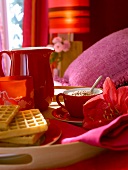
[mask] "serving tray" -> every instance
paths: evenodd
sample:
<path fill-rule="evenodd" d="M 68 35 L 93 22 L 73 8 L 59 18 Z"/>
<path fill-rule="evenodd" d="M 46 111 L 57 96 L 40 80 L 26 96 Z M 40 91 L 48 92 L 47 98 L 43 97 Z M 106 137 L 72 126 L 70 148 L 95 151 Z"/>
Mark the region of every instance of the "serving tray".
<path fill-rule="evenodd" d="M 77 143 L 67 144 L 58 144 L 47 146 L 37 146 L 29 147 L 9 148 L 5 148 L 1 147 L 0 150 L 0 169 L 5 170 L 19 170 L 23 169 L 28 170 L 36 169 L 41 169 L 56 168 L 68 166 L 83 160 L 86 159 L 93 157 L 102 152 L 104 149 L 86 144 L 81 142 L 75 142 Z"/>

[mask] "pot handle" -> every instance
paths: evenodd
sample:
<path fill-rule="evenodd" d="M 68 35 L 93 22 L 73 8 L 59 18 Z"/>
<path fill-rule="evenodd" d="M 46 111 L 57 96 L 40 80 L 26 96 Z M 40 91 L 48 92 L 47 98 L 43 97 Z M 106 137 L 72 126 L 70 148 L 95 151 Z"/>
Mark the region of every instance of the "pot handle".
<path fill-rule="evenodd" d="M 1 67 L 0 70 L 0 76 L 9 76 L 10 75 L 11 61 L 11 52 L 9 51 L 1 51 L 0 54 Z"/>

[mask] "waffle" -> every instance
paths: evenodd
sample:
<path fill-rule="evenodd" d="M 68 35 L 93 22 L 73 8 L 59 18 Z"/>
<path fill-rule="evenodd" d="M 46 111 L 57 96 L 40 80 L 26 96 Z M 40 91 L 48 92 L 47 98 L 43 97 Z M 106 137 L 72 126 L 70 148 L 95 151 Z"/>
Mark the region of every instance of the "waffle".
<path fill-rule="evenodd" d="M 24 145 L 34 145 L 41 137 L 42 136 L 44 135 L 44 132 L 40 133 L 38 133 L 30 135 L 22 136 L 15 137 L 3 139 L 0 140 L 0 142 L 7 143 L 17 144 Z"/>
<path fill-rule="evenodd" d="M 45 140 L 45 135 L 41 134 L 43 135 L 38 138 L 40 139 L 36 139 L 38 140 L 34 142 L 30 142 L 30 141 L 33 137 L 32 138 L 33 134 L 32 136 L 30 135 L 29 135 L 22 139 L 22 136 L 21 138 L 19 137 L 17 137 L 17 140 L 13 141 L 10 140 L 8 143 L 8 140 L 8 139 L 12 139 L 11 138 L 5 139 L 4 138 L 2 142 L 1 140 L 0 143 L 0 147 L 18 147 L 33 146 L 40 146 Z M 20 140 L 21 139 L 22 142 L 17 141 Z M 4 140 L 7 140 L 5 142 Z M 24 142 L 22 141 L 25 140 Z M 14 138 L 16 138 L 15 136 Z M 29 136 L 29 140 L 28 139 Z"/>
<path fill-rule="evenodd" d="M 13 119 L 11 123 L 9 125 L 7 130 L 1 130 L 0 133 L 0 139 L 4 139 L 13 137 L 29 135 L 37 133 L 39 133 L 47 131 L 48 127 L 47 121 L 45 120 L 43 116 L 38 109 L 31 109 L 29 110 L 19 111 Z"/>
<path fill-rule="evenodd" d="M 19 110 L 20 106 L 19 108 L 19 105 L 0 105 L 0 130 L 6 130 L 7 129 L 9 124 L 12 120 L 16 114 Z"/>

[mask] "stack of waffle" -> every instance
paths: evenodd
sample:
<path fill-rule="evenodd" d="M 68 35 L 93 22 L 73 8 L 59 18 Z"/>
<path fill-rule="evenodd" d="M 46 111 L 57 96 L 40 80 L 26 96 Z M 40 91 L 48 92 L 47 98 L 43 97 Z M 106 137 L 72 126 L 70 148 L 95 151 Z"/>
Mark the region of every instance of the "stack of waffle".
<path fill-rule="evenodd" d="M 38 109 L 33 109 L 21 111 L 19 111 L 19 106 L 17 105 L 0 105 L 0 146 L 16 146 L 31 145 L 35 145 L 39 144 L 39 142 L 44 134 L 48 129 L 48 124 L 41 113 Z"/>

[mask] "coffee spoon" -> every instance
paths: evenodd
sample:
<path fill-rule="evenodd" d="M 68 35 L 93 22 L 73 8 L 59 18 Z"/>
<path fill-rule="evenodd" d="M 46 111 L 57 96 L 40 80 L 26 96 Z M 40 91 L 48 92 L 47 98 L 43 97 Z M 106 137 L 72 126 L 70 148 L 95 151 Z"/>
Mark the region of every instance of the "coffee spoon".
<path fill-rule="evenodd" d="M 99 76 L 96 80 L 92 86 L 90 90 L 90 93 L 92 93 L 94 89 L 99 82 L 101 80 L 102 76 Z"/>

